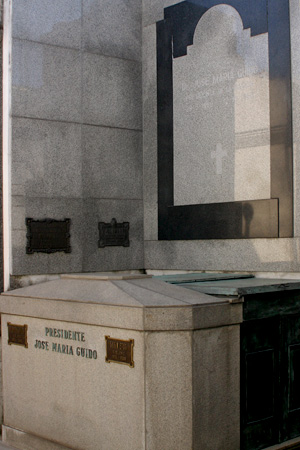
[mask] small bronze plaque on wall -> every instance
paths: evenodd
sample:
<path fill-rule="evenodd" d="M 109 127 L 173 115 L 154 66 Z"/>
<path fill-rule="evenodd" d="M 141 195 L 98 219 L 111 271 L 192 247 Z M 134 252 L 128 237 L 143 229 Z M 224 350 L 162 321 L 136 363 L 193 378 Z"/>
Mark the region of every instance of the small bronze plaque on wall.
<path fill-rule="evenodd" d="M 71 219 L 58 220 L 52 219 L 35 220 L 31 218 L 26 218 L 27 232 L 27 240 L 26 253 L 31 254 L 35 252 L 51 253 L 60 252 L 71 253 L 70 238 L 70 227 Z"/>
<path fill-rule="evenodd" d="M 106 342 L 106 356 L 105 361 L 109 363 L 114 362 L 128 365 L 132 368 L 134 367 L 133 354 L 134 339 L 124 340 L 114 339 L 109 336 L 105 336 Z"/>
<path fill-rule="evenodd" d="M 10 345 L 14 344 L 15 345 L 25 346 L 23 347 L 28 348 L 27 336 L 27 332 L 28 326 L 26 325 L 17 325 L 9 322 L 7 323 L 8 329 L 8 344 Z"/>
<path fill-rule="evenodd" d="M 110 223 L 99 222 L 98 226 L 99 230 L 99 239 L 98 244 L 99 248 L 103 248 L 107 246 L 118 246 L 129 247 L 129 222 L 118 223 L 114 217 Z"/>

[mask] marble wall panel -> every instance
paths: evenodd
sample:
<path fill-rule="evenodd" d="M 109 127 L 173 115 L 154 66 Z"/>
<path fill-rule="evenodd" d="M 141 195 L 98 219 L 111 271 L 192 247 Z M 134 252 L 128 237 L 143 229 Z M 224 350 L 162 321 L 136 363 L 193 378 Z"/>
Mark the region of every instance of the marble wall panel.
<path fill-rule="evenodd" d="M 125 2 L 121 0 L 115 0 L 112 2 L 104 2 L 100 0 L 83 0 L 83 49 L 86 51 L 104 55 L 114 56 L 120 58 L 135 60 L 141 60 L 141 26 L 142 4 L 140 0 L 128 0 Z"/>
<path fill-rule="evenodd" d="M 14 0 L 13 5 L 13 16 L 12 31 L 13 37 L 42 43 L 79 49 L 81 45 L 81 0 L 51 0 L 51 3 L 47 0 L 28 0 L 25 2 L 22 0 Z"/>
<path fill-rule="evenodd" d="M 83 126 L 82 132 L 83 136 L 82 148 L 83 156 L 83 189 L 84 197 L 89 198 L 95 198 L 142 199 L 142 134 L 138 131 L 120 129 L 114 128 L 90 126 Z"/>
<path fill-rule="evenodd" d="M 142 130 L 142 93 L 141 64 L 138 62 L 108 57 L 89 53 L 85 53 L 83 57 L 83 123 L 102 125 L 113 127 Z"/>
<path fill-rule="evenodd" d="M 58 120 L 79 122 L 81 119 L 81 69 L 80 52 L 75 50 L 46 45 L 39 44 L 27 41 L 15 39 L 13 43 L 12 58 L 12 114 L 17 116 L 38 118 L 43 119 Z"/>
<path fill-rule="evenodd" d="M 13 118 L 12 125 L 12 144 L 13 148 L 12 159 L 12 194 L 30 197 L 81 198 L 82 192 L 81 125 L 68 123 L 31 119 Z"/>

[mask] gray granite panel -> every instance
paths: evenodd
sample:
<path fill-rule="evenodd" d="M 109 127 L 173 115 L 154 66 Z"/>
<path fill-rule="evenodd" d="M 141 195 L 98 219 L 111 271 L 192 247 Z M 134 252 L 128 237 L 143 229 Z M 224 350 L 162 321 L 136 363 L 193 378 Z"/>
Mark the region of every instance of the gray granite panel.
<path fill-rule="evenodd" d="M 83 126 L 82 131 L 83 145 L 82 143 L 83 161 L 83 188 L 84 196 L 89 198 L 113 198 L 142 199 L 142 137 L 141 132 L 130 130 L 91 126 Z"/>
<path fill-rule="evenodd" d="M 128 59 L 137 60 L 141 60 L 141 38 L 142 16 L 142 4 L 140 0 L 128 0 L 125 2 L 122 0 L 115 0 L 110 2 L 98 0 L 83 0 L 83 47 L 85 51 Z"/>
<path fill-rule="evenodd" d="M 253 239 L 231 240 L 184 241 L 145 241 L 145 269 L 152 269 L 179 270 L 233 271 L 288 272 L 299 272 L 299 266 L 300 262 L 299 249 L 300 242 L 299 238 L 283 238 L 279 239 Z"/>
<path fill-rule="evenodd" d="M 290 24 L 291 28 L 291 51 L 292 73 L 292 102 L 293 112 L 292 116 L 293 120 L 294 157 L 294 175 L 295 179 L 294 204 L 294 230 L 295 236 L 300 237 L 300 211 L 299 207 L 300 195 L 300 179 L 299 175 L 300 165 L 300 32 L 299 28 L 300 14 L 300 6 L 298 0 L 290 0 L 290 16 L 291 20 Z"/>
<path fill-rule="evenodd" d="M 13 115 L 46 119 L 70 121 L 74 121 L 79 122 L 81 117 L 81 73 L 80 52 L 76 50 L 62 48 L 14 39 L 12 54 L 12 111 Z"/>
<path fill-rule="evenodd" d="M 143 174 L 144 186 L 143 194 L 144 202 L 144 235 L 146 240 L 157 239 L 157 223 L 158 217 L 157 204 L 157 119 L 157 97 L 156 86 L 157 82 L 156 69 L 156 26 L 152 25 L 143 29 L 143 131 L 143 152 L 144 170 Z"/>
<path fill-rule="evenodd" d="M 141 129 L 142 125 L 142 89 L 141 64 L 138 62 L 85 53 L 83 57 L 83 122 L 85 123 L 133 129 Z"/>
<path fill-rule="evenodd" d="M 83 259 L 83 272 L 94 271 L 128 270 L 141 269 L 144 267 L 143 261 L 143 209 L 141 200 L 104 200 L 88 199 L 84 201 L 84 219 L 85 223 Z M 129 231 L 130 247 L 111 246 L 103 248 L 98 248 L 98 241 L 99 237 L 98 226 L 98 222 L 110 223 L 113 217 L 119 222 L 130 222 L 130 227 Z"/>
<path fill-rule="evenodd" d="M 82 193 L 82 186 L 81 169 L 82 165 L 81 156 L 81 126 L 79 125 L 50 121 L 31 119 L 13 118 L 12 123 L 12 192 L 13 195 L 19 194 L 28 197 L 59 197 L 80 198 Z"/>
<path fill-rule="evenodd" d="M 143 0 L 143 26 L 147 26 L 155 23 L 160 20 L 163 20 L 164 16 L 164 8 L 178 3 L 181 1 L 171 0 Z"/>
<path fill-rule="evenodd" d="M 13 14 L 12 33 L 13 37 L 50 44 L 74 48 L 80 48 L 81 40 L 81 0 L 26 0 L 14 0 L 12 5 L 13 7 Z"/>
<path fill-rule="evenodd" d="M 23 198 L 15 198 L 12 207 L 12 275 L 55 273 L 78 272 L 82 271 L 82 251 L 85 229 L 85 224 L 83 220 L 83 211 L 82 200 L 78 199 L 44 198 Z M 70 229 L 71 239 L 71 253 L 57 252 L 52 254 L 40 253 L 26 254 L 26 231 L 25 218 L 30 217 L 37 220 L 48 218 L 60 220 L 67 218 L 71 218 L 71 225 Z"/>

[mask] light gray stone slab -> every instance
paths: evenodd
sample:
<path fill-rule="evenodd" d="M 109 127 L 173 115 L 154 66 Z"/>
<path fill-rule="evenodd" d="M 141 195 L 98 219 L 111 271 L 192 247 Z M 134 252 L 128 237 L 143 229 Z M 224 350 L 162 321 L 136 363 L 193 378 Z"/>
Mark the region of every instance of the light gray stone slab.
<path fill-rule="evenodd" d="M 142 137 L 141 132 L 137 131 L 108 128 L 106 127 L 83 126 L 82 131 L 83 175 L 83 188 L 84 196 L 90 198 L 111 198 L 142 199 Z"/>
<path fill-rule="evenodd" d="M 156 26 L 152 25 L 143 29 L 143 140 L 144 162 L 144 169 L 143 173 L 144 187 L 143 193 L 144 197 L 144 235 L 146 240 L 157 239 L 157 218 L 158 214 L 157 207 L 157 102 L 156 47 Z"/>
<path fill-rule="evenodd" d="M 83 58 L 83 122 L 85 123 L 115 127 L 133 129 L 142 129 L 142 94 L 141 63 L 133 61 L 119 59 L 88 53 L 84 53 Z"/>
<path fill-rule="evenodd" d="M 83 47 L 85 51 L 128 59 L 137 60 L 141 60 L 141 38 L 142 16 L 142 4 L 140 0 L 129 0 L 125 2 L 121 0 L 115 0 L 112 2 L 105 2 L 98 0 L 83 0 Z"/>
<path fill-rule="evenodd" d="M 230 240 L 176 241 L 145 241 L 145 269 L 187 270 L 191 270 L 195 271 L 200 270 L 252 272 L 298 272 L 299 268 L 300 260 L 298 248 L 300 243 L 299 238 L 283 238 L 279 239 L 256 239 Z"/>
<path fill-rule="evenodd" d="M 292 80 L 292 108 L 294 151 L 294 175 L 295 179 L 294 186 L 294 230 L 295 236 L 300 237 L 300 211 L 299 207 L 300 195 L 300 181 L 299 177 L 300 163 L 300 105 L 300 33 L 299 29 L 300 13 L 300 6 L 298 0 L 290 0 L 290 16 L 291 38 L 291 58 Z"/>
<path fill-rule="evenodd" d="M 147 439 L 147 450 L 154 450 L 161 449 L 168 450 L 189 450 L 193 448 L 192 437 L 193 418 L 192 401 L 192 334 L 188 332 L 171 333 L 161 332 L 159 333 L 147 333 L 145 337 L 146 350 L 146 407 Z"/>
<path fill-rule="evenodd" d="M 84 201 L 84 214 L 85 228 L 83 258 L 83 271 L 100 271 L 123 270 L 139 269 L 143 268 L 143 206 L 141 200 L 119 200 L 109 199 L 105 200 L 95 199 L 88 199 Z M 103 248 L 98 248 L 99 233 L 98 224 L 100 222 L 110 223 L 113 217 L 119 222 L 130 222 L 129 232 L 130 246 L 128 247 L 111 246 Z"/>
<path fill-rule="evenodd" d="M 173 59 L 174 138 L 174 205 L 198 204 L 265 199 L 270 198 L 270 124 L 269 101 L 268 40 L 266 33 L 251 39 L 250 29 L 244 30 L 241 18 L 236 10 L 227 5 L 219 5 L 209 10 L 197 25 L 192 46 L 188 47 L 188 55 Z M 210 32 L 218 29 L 217 33 Z"/>
<path fill-rule="evenodd" d="M 196 331 L 193 335 L 193 439 L 193 450 L 218 450 L 231 449 L 238 450 L 240 446 L 240 364 L 239 356 L 240 352 L 240 326 L 231 326 L 205 330 Z"/>
<path fill-rule="evenodd" d="M 77 272 L 82 270 L 82 247 L 84 239 L 85 225 L 83 219 L 83 209 L 82 200 L 78 199 L 64 198 L 37 198 L 27 197 L 21 211 L 16 207 L 12 209 L 12 217 L 16 222 L 16 226 L 12 221 L 12 275 L 35 274 Z M 26 228 L 25 221 L 26 217 L 32 218 L 38 220 L 49 218 L 60 220 L 67 218 L 71 218 L 71 226 L 70 230 L 71 238 L 71 253 L 57 252 L 52 254 L 42 253 L 26 254 Z"/>
<path fill-rule="evenodd" d="M 47 0 L 29 0 L 25 2 L 22 0 L 14 0 L 13 5 L 13 14 L 12 33 L 13 37 L 50 44 L 67 47 L 76 48 L 80 49 L 81 39 L 81 0 L 51 0 L 51 3 Z"/>
<path fill-rule="evenodd" d="M 81 118 L 81 69 L 80 52 L 76 50 L 62 48 L 14 39 L 13 43 L 12 58 L 12 111 L 13 115 L 45 119 L 71 121 L 79 122 Z"/>
<path fill-rule="evenodd" d="M 81 152 L 81 129 L 80 125 L 49 121 L 30 119 L 13 118 L 12 123 L 12 194 L 19 193 L 21 188 L 22 195 L 29 197 L 43 197 L 80 198 L 82 195 L 82 176 L 81 171 L 82 167 Z"/>

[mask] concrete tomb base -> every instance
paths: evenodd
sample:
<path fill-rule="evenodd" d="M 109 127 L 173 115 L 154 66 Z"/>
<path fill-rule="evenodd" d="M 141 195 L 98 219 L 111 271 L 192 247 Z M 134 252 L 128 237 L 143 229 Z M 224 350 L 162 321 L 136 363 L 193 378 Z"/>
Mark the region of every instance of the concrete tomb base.
<path fill-rule="evenodd" d="M 240 450 L 240 387 L 239 382 L 240 334 L 239 325 L 242 320 L 242 305 L 239 300 L 217 298 L 176 286 L 142 275 L 117 276 L 85 275 L 70 275 L 48 282 L 8 292 L 1 295 L 4 407 L 3 441 L 23 450 L 60 450 L 68 448 L 82 450 Z"/>

